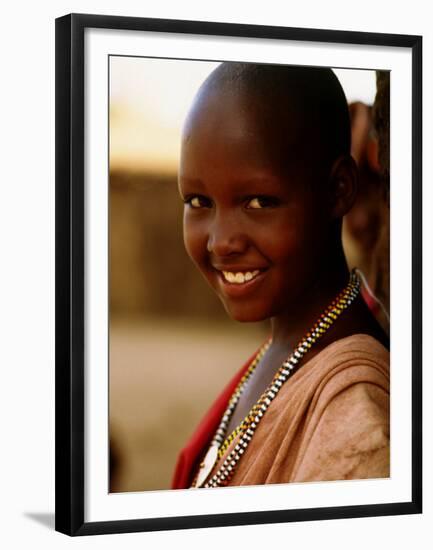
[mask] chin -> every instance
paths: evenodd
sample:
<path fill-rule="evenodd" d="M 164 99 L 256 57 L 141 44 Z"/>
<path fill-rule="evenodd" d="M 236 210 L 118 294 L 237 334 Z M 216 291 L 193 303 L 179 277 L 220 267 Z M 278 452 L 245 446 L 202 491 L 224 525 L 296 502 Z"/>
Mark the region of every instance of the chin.
<path fill-rule="evenodd" d="M 270 317 L 269 313 L 265 313 L 262 311 L 254 311 L 245 307 L 240 307 L 230 308 L 224 304 L 225 309 L 230 318 L 241 323 L 251 323 L 264 321 Z"/>

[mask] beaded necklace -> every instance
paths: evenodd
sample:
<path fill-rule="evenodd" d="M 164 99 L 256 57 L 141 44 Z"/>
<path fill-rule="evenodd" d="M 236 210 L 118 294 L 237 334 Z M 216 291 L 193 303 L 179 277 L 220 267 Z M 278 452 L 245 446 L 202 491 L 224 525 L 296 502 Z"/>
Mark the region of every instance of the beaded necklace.
<path fill-rule="evenodd" d="M 278 393 L 282 386 L 299 365 L 300 361 L 317 340 L 321 338 L 346 308 L 350 306 L 359 293 L 360 289 L 360 282 L 356 270 L 352 270 L 348 284 L 329 305 L 310 330 L 301 340 L 292 353 L 285 361 L 274 376 L 273 380 L 242 422 L 227 436 L 227 429 L 230 420 L 249 379 L 271 344 L 271 338 L 264 344 L 259 351 L 238 384 L 231 398 L 207 453 L 193 482 L 191 487 L 215 487 L 227 485 L 231 478 L 241 457 L 247 448 L 254 434 L 257 427 L 271 403 Z M 207 479 L 218 459 L 222 457 L 232 442 L 241 433 L 240 439 L 216 473 L 208 481 Z"/>

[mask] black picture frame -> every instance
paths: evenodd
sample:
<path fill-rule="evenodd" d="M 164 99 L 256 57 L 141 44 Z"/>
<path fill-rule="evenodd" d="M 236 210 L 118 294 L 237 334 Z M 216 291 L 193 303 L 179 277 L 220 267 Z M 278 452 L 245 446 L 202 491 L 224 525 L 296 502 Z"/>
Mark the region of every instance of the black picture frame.
<path fill-rule="evenodd" d="M 56 530 L 71 536 L 270 523 L 422 513 L 422 507 L 422 324 L 422 79 L 422 36 L 281 27 L 82 14 L 70 14 L 56 20 L 55 66 L 56 70 L 56 223 L 56 430 L 56 479 L 55 486 Z M 85 380 L 84 373 L 85 317 L 84 306 L 85 284 L 84 272 L 85 252 L 84 125 L 85 121 L 84 32 L 86 28 L 110 29 L 287 40 L 410 48 L 412 55 L 412 333 L 412 499 L 405 502 L 288 510 L 150 518 L 85 523 L 84 402 Z"/>

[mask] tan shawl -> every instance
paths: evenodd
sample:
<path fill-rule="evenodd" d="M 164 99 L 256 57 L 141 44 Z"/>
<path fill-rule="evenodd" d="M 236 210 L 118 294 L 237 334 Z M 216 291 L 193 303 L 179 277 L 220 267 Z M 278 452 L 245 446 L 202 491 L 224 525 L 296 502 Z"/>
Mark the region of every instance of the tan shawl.
<path fill-rule="evenodd" d="M 263 417 L 229 484 L 233 486 L 324 480 L 334 480 L 389 477 L 389 352 L 376 340 L 368 335 L 358 334 L 337 341 L 327 347 L 306 363 L 285 383 Z M 213 474 L 225 458 L 224 456 L 215 467 Z M 228 448 L 225 456 L 230 452 L 237 440 Z"/>

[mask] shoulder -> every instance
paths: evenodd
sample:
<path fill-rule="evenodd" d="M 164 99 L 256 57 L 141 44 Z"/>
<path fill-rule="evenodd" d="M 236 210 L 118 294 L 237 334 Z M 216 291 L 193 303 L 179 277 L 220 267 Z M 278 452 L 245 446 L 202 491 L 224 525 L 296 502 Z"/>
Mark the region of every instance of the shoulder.
<path fill-rule="evenodd" d="M 296 475 L 297 481 L 318 480 L 333 480 L 389 477 L 390 450 L 389 429 L 389 402 L 387 394 L 371 384 L 360 383 L 345 390 L 328 403 L 307 437 L 306 444 Z"/>
<path fill-rule="evenodd" d="M 360 363 L 383 366 L 387 371 L 389 368 L 389 359 L 390 355 L 388 350 L 378 340 L 367 334 L 355 334 L 336 341 L 324 348 L 316 357 L 319 359 L 335 363 L 343 362 Z"/>
<path fill-rule="evenodd" d="M 376 339 L 366 335 L 355 335 L 334 343 L 317 356 L 314 368 L 318 380 L 313 393 L 313 397 L 310 403 L 310 417 L 314 417 L 316 429 L 324 431 L 331 427 L 336 434 L 352 434 L 354 438 L 363 436 L 367 432 L 372 430 L 374 425 L 379 423 L 383 425 L 389 423 L 389 353 Z"/>
<path fill-rule="evenodd" d="M 371 477 L 387 477 L 389 473 L 389 353 L 377 340 L 365 335 L 356 335 L 337 342 L 327 348 L 317 356 L 316 368 L 320 369 L 321 362 L 331 362 L 317 385 L 309 409 L 304 435 L 304 450 L 297 474 L 302 479 L 355 479 Z"/>
<path fill-rule="evenodd" d="M 352 336 L 339 340 L 326 347 L 305 366 L 305 373 L 300 369 L 299 374 L 308 379 L 309 385 L 315 387 L 316 400 L 329 401 L 340 393 L 356 384 L 365 383 L 375 385 L 389 393 L 389 362 L 390 358 L 389 351 L 378 341 L 369 335 L 357 334 Z"/>

